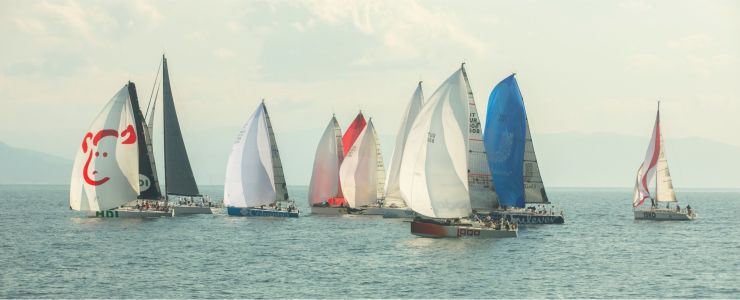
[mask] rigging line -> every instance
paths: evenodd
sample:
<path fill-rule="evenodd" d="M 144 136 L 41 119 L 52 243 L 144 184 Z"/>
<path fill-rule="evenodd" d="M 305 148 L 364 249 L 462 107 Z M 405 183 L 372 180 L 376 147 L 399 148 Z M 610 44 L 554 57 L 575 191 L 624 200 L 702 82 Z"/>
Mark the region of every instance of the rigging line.
<path fill-rule="evenodd" d="M 158 92 L 158 80 L 163 60 L 163 59 L 164 58 L 160 59 L 160 63 L 158 64 L 158 68 L 156 73 L 151 91 L 149 100 L 146 111 L 145 118 L 148 116 L 150 105 L 151 107 L 152 101 L 152 97 L 154 94 L 154 90 L 156 86 L 157 88 L 157 94 Z"/>

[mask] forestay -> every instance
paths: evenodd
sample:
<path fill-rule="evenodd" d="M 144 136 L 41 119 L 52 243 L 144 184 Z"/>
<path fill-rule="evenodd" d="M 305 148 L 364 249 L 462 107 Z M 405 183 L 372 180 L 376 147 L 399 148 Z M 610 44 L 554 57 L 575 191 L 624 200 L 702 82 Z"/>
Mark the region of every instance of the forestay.
<path fill-rule="evenodd" d="M 399 182 L 400 166 L 402 157 L 408 134 L 415 119 L 424 103 L 424 99 L 422 89 L 422 82 L 420 81 L 406 108 L 404 115 L 396 136 L 396 141 L 394 151 L 392 155 L 387 177 L 388 181 L 386 187 L 384 204 L 387 206 L 394 205 L 398 207 L 408 206 L 401 195 Z"/>
<path fill-rule="evenodd" d="M 347 201 L 350 207 L 358 207 L 375 204 L 377 202 L 378 164 L 378 158 L 377 137 L 373 125 L 372 120 L 370 120 L 361 132 L 352 146 L 347 153 L 340 167 L 339 176 L 344 197 Z"/>
<path fill-rule="evenodd" d="M 75 157 L 70 186 L 70 208 L 79 211 L 94 211 L 112 209 L 136 199 L 139 194 L 139 155 L 133 110 L 127 84 L 111 99 L 93 121 L 83 139 Z"/>
<path fill-rule="evenodd" d="M 433 94 L 420 111 L 409 132 L 401 161 L 400 174 L 400 192 L 412 210 L 424 216 L 440 218 L 454 218 L 470 216 L 471 210 L 468 183 L 467 165 L 468 111 L 468 96 L 462 68 L 450 76 Z"/>
<path fill-rule="evenodd" d="M 260 105 L 247 122 L 242 128 L 233 147 L 228 159 L 224 189 L 224 205 L 232 207 L 252 207 L 274 203 L 276 194 L 273 169 L 272 154 L 264 104 Z"/>

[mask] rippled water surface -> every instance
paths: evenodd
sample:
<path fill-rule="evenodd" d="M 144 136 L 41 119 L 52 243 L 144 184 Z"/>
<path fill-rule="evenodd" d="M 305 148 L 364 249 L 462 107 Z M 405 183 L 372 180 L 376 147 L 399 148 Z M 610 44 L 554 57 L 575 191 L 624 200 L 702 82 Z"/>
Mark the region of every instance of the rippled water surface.
<path fill-rule="evenodd" d="M 740 194 L 736 191 L 678 191 L 683 205 L 689 203 L 699 212 L 699 219 L 692 222 L 654 222 L 633 220 L 628 189 L 551 189 L 549 197 L 566 212 L 566 224 L 530 226 L 521 230 L 519 238 L 494 240 L 450 239 L 430 239 L 411 236 L 408 223 L 397 220 L 358 216 L 332 217 L 311 216 L 305 204 L 307 187 L 290 187 L 291 196 L 302 205 L 303 215 L 297 219 L 256 219 L 210 215 L 143 220 L 133 219 L 90 219 L 67 209 L 68 190 L 67 186 L 0 186 L 0 298 L 32 297 L 37 298 L 247 298 L 270 297 L 305 298 L 492 298 L 566 297 L 609 298 L 699 297 L 740 298 Z M 219 198 L 221 187 L 203 187 L 203 192 Z"/>

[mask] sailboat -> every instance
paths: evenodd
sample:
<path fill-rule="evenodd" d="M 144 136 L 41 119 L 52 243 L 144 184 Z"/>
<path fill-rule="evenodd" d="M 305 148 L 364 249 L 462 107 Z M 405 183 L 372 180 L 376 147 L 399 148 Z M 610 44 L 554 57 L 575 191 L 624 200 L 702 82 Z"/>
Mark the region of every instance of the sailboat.
<path fill-rule="evenodd" d="M 326 214 L 330 215 L 347 214 L 350 210 L 343 195 L 340 183 L 339 174 L 340 167 L 344 158 L 344 149 L 342 139 L 342 133 L 335 116 L 332 116 L 317 146 L 309 189 L 308 199 L 312 214 Z"/>
<path fill-rule="evenodd" d="M 339 174 L 341 188 L 343 192 L 345 200 L 350 208 L 363 209 L 362 214 L 369 214 L 382 215 L 382 211 L 372 212 L 367 212 L 373 209 L 378 210 L 379 195 L 382 196 L 382 189 L 384 177 L 383 162 L 380 153 L 378 137 L 371 119 L 362 130 L 354 141 L 351 147 L 347 152 L 340 167 Z M 379 192 L 379 185 L 381 188 Z"/>
<path fill-rule="evenodd" d="M 97 116 L 84 136 L 74 162 L 70 186 L 70 209 L 78 211 L 86 211 L 90 217 L 151 217 L 174 216 L 174 212 L 164 205 L 160 207 L 158 203 L 161 195 L 153 165 L 153 154 L 148 147 L 149 143 L 148 130 L 139 106 L 135 85 L 130 82 L 117 92 Z"/>
<path fill-rule="evenodd" d="M 502 218 L 520 224 L 564 224 L 564 216 L 552 210 L 547 210 L 545 205 L 550 203 L 547 196 L 539 169 L 521 92 L 514 73 L 496 85 L 491 94 L 489 100 L 486 126 L 484 134 L 484 142 L 488 155 L 488 162 L 499 197 L 499 205 L 495 210 L 480 212 L 484 215 L 489 215 L 496 220 Z M 524 206 L 528 204 L 532 204 L 528 209 Z"/>
<path fill-rule="evenodd" d="M 696 212 L 692 210 L 689 204 L 682 210 L 678 204 L 675 192 L 673 188 L 672 181 L 665 152 L 665 146 L 663 142 L 662 131 L 660 123 L 660 103 L 658 103 L 658 110 L 652 135 L 647 151 L 645 159 L 638 169 L 636 179 L 633 195 L 633 204 L 634 218 L 637 220 L 657 220 L 661 221 L 680 220 L 694 220 L 697 216 Z M 655 189 L 651 193 L 650 188 L 650 184 L 654 182 Z M 650 199 L 650 206 L 643 206 L 647 199 Z M 665 208 L 658 207 L 663 203 L 667 204 Z M 670 203 L 675 203 L 675 208 L 670 208 Z"/>
<path fill-rule="evenodd" d="M 167 59 L 163 54 L 162 59 L 162 74 L 163 98 L 162 105 L 164 129 L 164 150 L 165 188 L 164 201 L 166 205 L 172 206 L 177 215 L 200 214 L 211 214 L 211 204 L 207 196 L 201 195 L 195 181 L 180 127 L 170 83 Z M 156 102 L 156 97 L 150 113 L 150 137 L 153 126 L 153 119 Z"/>
<path fill-rule="evenodd" d="M 385 190 L 385 198 L 383 204 L 383 218 L 413 218 L 414 214 L 412 210 L 407 207 L 406 200 L 401 196 L 399 179 L 400 171 L 400 164 L 408 134 L 415 119 L 424 104 L 424 100 L 422 88 L 422 82 L 420 81 L 407 106 L 396 136 L 396 144 L 393 152 L 387 177 L 388 181 Z"/>
<path fill-rule="evenodd" d="M 382 203 L 383 203 L 385 184 L 385 172 L 384 163 L 380 146 L 380 142 L 374 127 L 370 127 L 372 132 L 366 132 L 368 124 L 361 110 L 348 127 L 342 138 L 344 152 L 343 166 L 348 159 L 349 155 L 356 143 L 362 135 L 368 136 L 372 135 L 373 139 L 374 145 L 365 144 L 362 146 L 368 149 L 373 149 L 372 153 L 376 157 L 372 160 L 375 165 L 371 168 L 376 172 L 371 176 L 373 180 L 367 188 L 373 187 L 375 192 L 374 200 L 370 202 L 366 202 L 362 201 L 357 203 L 350 201 L 347 204 L 355 213 L 367 215 L 383 215 Z M 342 175 L 340 168 L 340 184 L 345 181 L 345 176 L 355 177 L 355 173 Z M 348 191 L 342 185 L 342 190 L 345 195 L 345 200 L 349 199 L 346 196 Z M 370 155 L 370 153 L 363 150 L 363 154 Z M 355 164 L 355 156 L 351 160 Z M 354 182 L 354 178 L 347 179 Z M 366 189 L 363 185 L 362 189 Z M 351 166 L 355 168 L 358 166 Z"/>
<path fill-rule="evenodd" d="M 400 191 L 410 208 L 419 215 L 411 223 L 411 234 L 427 237 L 517 237 L 517 225 L 486 220 L 479 220 L 473 213 L 473 209 L 491 209 L 496 201 L 495 190 L 491 182 L 481 136 L 481 128 L 464 65 L 454 73 L 436 90 L 423 107 L 414 121 L 408 135 L 401 162 L 400 173 Z"/>
<path fill-rule="evenodd" d="M 294 204 L 289 198 L 281 161 L 269 115 L 263 101 L 242 128 L 233 147 L 228 159 L 224 189 L 224 205 L 227 209 L 228 214 L 234 216 L 298 217 L 299 213 Z"/>

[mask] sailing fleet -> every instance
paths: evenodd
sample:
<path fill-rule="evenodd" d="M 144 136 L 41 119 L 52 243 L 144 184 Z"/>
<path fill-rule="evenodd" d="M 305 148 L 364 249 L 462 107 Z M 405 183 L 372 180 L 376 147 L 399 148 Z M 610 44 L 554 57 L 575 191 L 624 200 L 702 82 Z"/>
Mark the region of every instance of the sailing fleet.
<path fill-rule="evenodd" d="M 360 111 L 343 133 L 336 116 L 332 115 L 316 146 L 307 200 L 311 215 L 371 215 L 409 220 L 411 234 L 424 237 L 467 237 L 494 238 L 517 237 L 519 226 L 529 224 L 564 224 L 564 215 L 554 207 L 547 195 L 540 171 L 522 94 L 514 73 L 493 87 L 488 102 L 485 125 L 481 122 L 464 62 L 426 99 L 419 81 L 403 112 L 389 166 L 385 167 L 379 139 L 374 122 Z M 70 187 L 69 209 L 86 212 L 91 217 L 155 217 L 224 212 L 230 216 L 296 218 L 302 214 L 289 196 L 276 136 L 264 100 L 257 107 L 237 134 L 227 161 L 222 204 L 215 204 L 199 192 L 188 156 L 175 107 L 167 61 L 163 55 L 161 63 L 161 83 L 158 70 L 149 104 L 143 111 L 133 82 L 128 82 L 109 100 L 84 134 L 74 162 Z M 688 206 L 682 209 L 677 202 L 668 168 L 658 112 L 645 160 L 638 169 L 633 198 L 635 220 L 694 220 L 697 214 Z M 161 84 L 162 90 L 163 139 L 165 180 L 163 193 L 157 173 L 153 145 L 154 114 Z"/>

